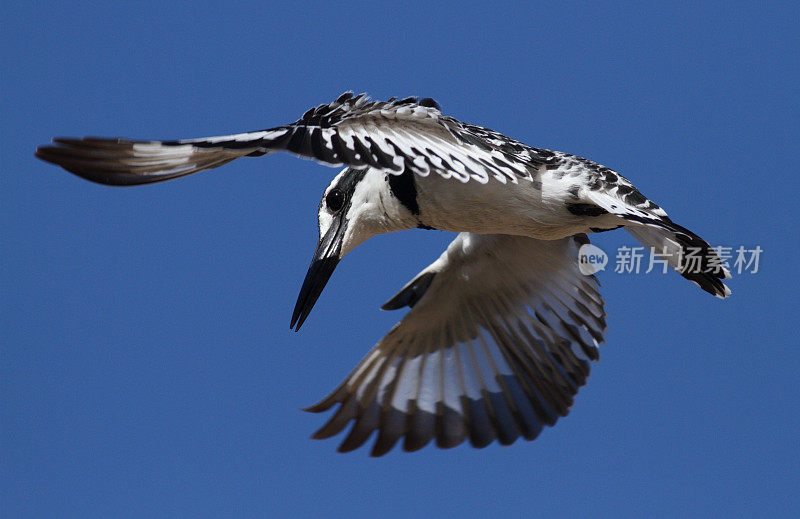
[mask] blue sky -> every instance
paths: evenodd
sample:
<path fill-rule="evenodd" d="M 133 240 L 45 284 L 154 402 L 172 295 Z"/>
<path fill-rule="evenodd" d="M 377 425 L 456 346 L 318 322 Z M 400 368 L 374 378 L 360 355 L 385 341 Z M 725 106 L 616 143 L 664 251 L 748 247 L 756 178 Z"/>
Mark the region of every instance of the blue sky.
<path fill-rule="evenodd" d="M 626 516 L 784 516 L 800 514 L 800 392 L 795 378 L 800 355 L 796 330 L 798 146 L 797 6 L 722 2 L 683 7 L 581 3 L 492 5 L 350 4 L 346 6 L 262 1 L 198 7 L 188 2 L 47 5 L 5 2 L 2 8 L 0 297 L 2 508 L 4 517 L 403 516 L 569 515 Z M 301 332 L 289 331 L 289 317 L 316 242 L 316 203 L 336 170 L 286 156 L 242 160 L 177 181 L 127 190 L 94 185 L 33 158 L 34 148 L 57 135 L 183 138 L 259 129 L 293 121 L 311 106 L 331 100 L 345 90 L 366 91 L 376 98 L 415 95 L 435 97 L 448 115 L 495 129 L 529 144 L 582 155 L 619 170 L 684 225 L 716 245 L 763 247 L 759 272 L 731 279 L 732 297 L 721 302 L 674 275 L 600 273 L 610 325 L 600 359 L 569 416 L 531 443 L 475 450 L 468 446 L 369 459 L 367 448 L 345 455 L 334 452 L 338 443 L 307 438 L 325 419 L 299 410 L 327 394 L 401 316 L 377 308 L 440 253 L 452 235 L 415 230 L 370 240 L 342 262 Z M 626 233 L 608 233 L 593 240 L 606 251 L 635 243 Z"/>

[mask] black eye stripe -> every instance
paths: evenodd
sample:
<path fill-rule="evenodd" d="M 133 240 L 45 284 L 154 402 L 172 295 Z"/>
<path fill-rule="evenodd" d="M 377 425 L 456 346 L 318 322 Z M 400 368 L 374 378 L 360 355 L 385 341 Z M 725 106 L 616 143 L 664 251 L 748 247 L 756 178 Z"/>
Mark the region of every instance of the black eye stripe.
<path fill-rule="evenodd" d="M 345 198 L 343 193 L 339 188 L 334 188 L 327 194 L 325 200 L 327 208 L 332 212 L 338 212 L 343 207 Z"/>
<path fill-rule="evenodd" d="M 357 185 L 364 177 L 366 173 L 367 169 L 360 169 L 348 168 L 342 172 L 335 187 L 331 187 L 330 191 L 321 198 L 320 205 L 320 210 L 324 206 L 329 212 L 336 213 L 344 209 L 345 205 L 349 205 L 349 199 L 352 195 Z"/>

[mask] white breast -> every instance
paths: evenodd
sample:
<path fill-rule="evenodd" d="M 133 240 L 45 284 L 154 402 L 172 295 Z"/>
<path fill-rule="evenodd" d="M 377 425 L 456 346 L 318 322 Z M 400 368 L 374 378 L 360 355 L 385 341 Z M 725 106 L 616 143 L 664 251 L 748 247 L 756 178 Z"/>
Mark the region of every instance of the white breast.
<path fill-rule="evenodd" d="M 466 231 L 481 234 L 503 234 L 520 235 L 540 239 L 558 239 L 585 231 L 585 225 L 582 220 L 569 213 L 564 206 L 570 197 L 569 190 L 575 183 L 575 179 L 567 177 L 558 178 L 542 167 L 540 171 L 541 190 L 538 182 L 521 178 L 517 183 L 503 183 L 493 179 L 484 184 L 472 181 L 464 183 L 434 175 L 416 178 L 421 221 L 438 229 L 457 232 Z"/>

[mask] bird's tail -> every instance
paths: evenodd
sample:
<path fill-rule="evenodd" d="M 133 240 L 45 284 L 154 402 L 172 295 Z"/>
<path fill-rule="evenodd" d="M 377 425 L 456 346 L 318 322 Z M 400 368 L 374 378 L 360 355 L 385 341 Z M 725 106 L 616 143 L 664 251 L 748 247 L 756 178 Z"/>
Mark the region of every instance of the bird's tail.
<path fill-rule="evenodd" d="M 685 278 L 716 297 L 724 299 L 732 292 L 721 280 L 731 278 L 730 273 L 724 266 L 718 254 L 707 242 L 691 231 L 673 222 L 664 210 L 641 194 L 627 183 L 627 196 L 619 196 L 619 188 L 615 194 L 607 191 L 590 190 L 588 194 L 589 200 L 607 212 L 620 218 L 626 230 L 660 259 L 664 261 Z"/>
<path fill-rule="evenodd" d="M 657 219 L 645 219 L 635 220 L 625 227 L 628 232 L 647 248 L 651 254 L 656 254 L 681 275 L 712 295 L 724 299 L 732 292 L 721 280 L 731 278 L 730 272 L 724 267 L 718 254 L 707 242 L 692 232 L 665 217 Z"/>

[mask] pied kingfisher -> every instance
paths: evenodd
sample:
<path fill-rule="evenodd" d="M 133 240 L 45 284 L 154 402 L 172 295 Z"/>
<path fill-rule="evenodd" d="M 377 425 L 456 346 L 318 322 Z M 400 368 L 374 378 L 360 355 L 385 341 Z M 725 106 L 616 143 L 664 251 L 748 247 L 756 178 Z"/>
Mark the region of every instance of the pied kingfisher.
<path fill-rule="evenodd" d="M 661 251 L 675 270 L 707 292 L 723 299 L 731 293 L 721 280 L 730 277 L 716 253 L 703 239 L 669 219 L 665 211 L 642 195 L 627 179 L 610 169 L 580 157 L 525 145 L 496 132 L 442 115 L 436 101 L 411 97 L 378 102 L 347 92 L 332 102 L 310 109 L 294 123 L 265 130 L 207 138 L 166 141 L 60 137 L 37 149 L 36 156 L 89 180 L 107 185 L 135 185 L 163 181 L 219 166 L 236 159 L 285 151 L 332 166 L 346 166 L 327 187 L 318 208 L 319 240 L 289 325 L 299 331 L 340 259 L 373 235 L 414 228 L 460 232 L 439 258 L 423 270 L 381 308 L 388 309 L 411 308 L 333 393 L 308 410 L 318 412 L 340 405 L 314 438 L 328 438 L 354 422 L 339 451 L 357 449 L 377 430 L 372 455 L 379 456 L 390 450 L 402 436 L 405 451 L 418 450 L 435 438 L 437 446 L 449 448 L 468 440 L 478 448 L 495 440 L 508 445 L 520 436 L 530 440 L 567 413 L 580 386 L 584 385 L 606 328 L 604 305 L 595 277 L 579 271 L 578 251 L 592 233 L 623 227 L 644 245 Z"/>

